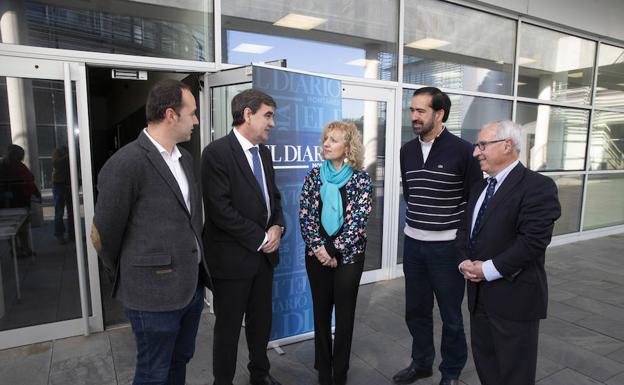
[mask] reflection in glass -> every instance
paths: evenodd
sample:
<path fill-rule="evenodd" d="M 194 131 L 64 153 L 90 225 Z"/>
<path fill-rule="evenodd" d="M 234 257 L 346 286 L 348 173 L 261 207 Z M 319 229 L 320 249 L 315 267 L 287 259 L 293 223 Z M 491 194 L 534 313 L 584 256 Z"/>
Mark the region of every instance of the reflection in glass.
<path fill-rule="evenodd" d="M 590 152 L 590 170 L 624 169 L 624 113 L 618 113 L 602 111 L 595 111 L 593 119 Z"/>
<path fill-rule="evenodd" d="M 214 61 L 213 34 L 212 0 L 186 0 L 182 2 L 167 0 L 162 1 L 146 0 L 142 1 L 124 0 L 115 1 L 113 6 L 108 1 L 74 1 L 68 2 L 3 0 L 6 17 L 2 17 L 3 30 L 8 31 L 19 26 L 28 32 L 18 35 L 0 35 L 0 42 L 33 46 L 99 52 L 206 61 Z"/>
<path fill-rule="evenodd" d="M 554 170 L 582 170 L 585 166 L 585 153 L 587 145 L 589 111 L 585 110 L 575 109 L 525 103 L 517 103 L 516 122 L 522 126 L 522 136 L 520 160 L 531 169 L 535 171 Z"/>
<path fill-rule="evenodd" d="M 404 73 L 403 82 L 429 85 L 440 87 L 509 95 L 512 91 L 512 84 L 516 23 L 512 20 L 448 3 L 433 0 L 405 1 Z"/>
<path fill-rule="evenodd" d="M 621 193 L 624 191 L 624 174 L 603 174 L 601 175 L 589 175 L 586 193 L 583 229 L 588 230 L 597 228 L 624 224 L 624 194 Z"/>
<path fill-rule="evenodd" d="M 73 218 L 71 214 L 71 188 L 67 147 L 64 86 L 62 81 L 34 80 L 8 77 L 0 79 L 0 134 L 3 144 L 8 140 L 12 147 L 1 146 L 0 188 L 0 266 L 0 331 L 78 318 L 81 312 Z M 23 149 L 23 157 L 14 161 L 15 148 Z"/>
<path fill-rule="evenodd" d="M 596 107 L 609 108 L 624 108 L 624 48 L 615 47 L 603 44 L 601 44 L 599 50 L 597 83 L 595 100 L 594 104 Z"/>
<path fill-rule="evenodd" d="M 583 183 L 583 175 L 574 176 L 566 175 L 564 176 L 550 176 L 556 183 L 558 190 L 558 195 L 561 206 L 561 217 L 556 221 L 553 235 L 560 235 L 579 231 L 580 227 L 580 220 L 582 199 Z"/>
<path fill-rule="evenodd" d="M 370 215 L 367 230 L 368 237 L 364 271 L 380 269 L 382 260 L 384 196 L 385 170 L 386 102 L 343 99 L 342 106 L 342 119 L 353 121 L 358 128 L 363 140 L 364 148 L 364 168 L 371 178 L 374 189 L 372 211 Z"/>
<path fill-rule="evenodd" d="M 323 0 L 312 2 L 300 0 L 269 0 L 262 2 L 232 1 L 222 1 L 223 62 L 234 64 L 248 64 L 252 62 L 286 60 L 287 67 L 317 72 L 375 79 L 396 80 L 398 0 L 383 0 L 360 5 L 350 0 Z"/>
<path fill-rule="evenodd" d="M 478 135 L 479 130 L 487 123 L 498 120 L 511 119 L 512 109 L 512 101 L 450 94 L 451 104 L 451 110 L 447 121 L 445 125 L 450 132 L 472 143 L 473 143 Z M 415 138 L 411 123 L 411 114 L 409 110 L 414 89 L 403 89 L 402 123 L 401 142 L 402 145 Z"/>
<path fill-rule="evenodd" d="M 211 88 L 212 99 L 210 104 L 212 109 L 212 140 L 215 140 L 228 134 L 232 127 L 233 119 L 231 109 L 231 101 L 237 94 L 245 90 L 252 88 L 252 82 L 245 83 L 222 86 Z"/>
<path fill-rule="evenodd" d="M 518 62 L 519 67 L 518 90 L 518 96 L 542 99 L 546 100 L 584 104 L 590 104 L 591 90 L 596 43 L 588 40 L 523 23 L 521 27 L 520 42 Z"/>

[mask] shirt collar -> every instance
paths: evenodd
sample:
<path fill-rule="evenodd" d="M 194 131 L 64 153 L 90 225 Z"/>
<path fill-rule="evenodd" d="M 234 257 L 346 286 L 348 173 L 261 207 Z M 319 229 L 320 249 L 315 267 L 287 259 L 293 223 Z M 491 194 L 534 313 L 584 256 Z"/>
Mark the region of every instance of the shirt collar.
<path fill-rule="evenodd" d="M 417 136 L 420 143 L 423 144 L 433 144 L 433 143 L 446 129 L 446 127 L 444 125 L 442 129 L 435 137 L 435 138 L 428 142 L 424 141 L 421 139 L 420 135 Z"/>
<path fill-rule="evenodd" d="M 171 154 L 161 145 L 148 133 L 147 128 L 144 128 L 143 132 L 145 133 L 148 138 L 154 145 L 161 154 L 165 154 L 169 156 L 174 159 L 179 159 L 181 156 L 181 154 L 177 146 L 178 145 L 175 145 Z"/>
<path fill-rule="evenodd" d="M 253 144 L 242 135 L 237 129 L 238 128 L 233 128 L 234 135 L 235 135 L 243 150 L 247 151 L 251 148 L 255 147 L 257 148 L 258 146 Z"/>
<path fill-rule="evenodd" d="M 497 185 L 500 186 L 511 171 L 519 162 L 519 160 L 516 160 L 513 162 L 500 172 L 494 177 L 497 181 Z"/>

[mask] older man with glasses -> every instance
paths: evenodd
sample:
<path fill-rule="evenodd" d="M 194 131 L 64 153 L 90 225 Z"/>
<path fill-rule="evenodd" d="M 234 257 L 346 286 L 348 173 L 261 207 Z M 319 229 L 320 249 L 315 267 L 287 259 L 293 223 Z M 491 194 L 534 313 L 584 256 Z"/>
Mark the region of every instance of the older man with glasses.
<path fill-rule="evenodd" d="M 483 385 L 535 385 L 538 340 L 539 320 L 546 317 L 547 299 L 547 286 L 545 268 L 545 250 L 550 242 L 555 222 L 561 214 L 556 184 L 551 179 L 528 169 L 519 162 L 521 128 L 511 121 L 499 121 L 487 125 L 480 131 L 473 153 L 481 168 L 489 177 L 471 190 L 465 218 L 457 234 L 458 264 L 467 281 L 468 303 L 470 314 L 472 351 L 478 375 Z"/>

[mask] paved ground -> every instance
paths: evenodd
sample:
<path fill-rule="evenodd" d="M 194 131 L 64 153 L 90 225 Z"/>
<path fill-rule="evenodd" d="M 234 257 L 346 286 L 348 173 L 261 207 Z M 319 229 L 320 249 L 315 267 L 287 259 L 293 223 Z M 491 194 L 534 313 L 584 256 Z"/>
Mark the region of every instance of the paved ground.
<path fill-rule="evenodd" d="M 599 384 L 616 385 L 624 383 L 624 235 L 619 235 L 549 248 L 547 258 L 550 292 L 549 318 L 541 323 L 539 360 L 537 373 L 539 385 L 582 385 Z M 131 384 L 134 362 L 134 342 L 129 328 L 121 328 L 85 337 L 76 337 L 0 351 L 0 385 L 59 384 Z M 403 278 L 361 287 L 359 299 L 349 381 L 350 385 L 387 385 L 394 373 L 408 364 L 411 340 L 403 321 Z M 285 354 L 280 356 L 273 351 L 269 352 L 273 375 L 285 385 L 316 385 L 316 374 L 313 369 L 313 342 L 306 341 L 284 347 Z M 212 338 L 213 315 L 205 314 L 201 323 L 197 343 L 197 352 L 189 367 L 188 384 L 211 384 Z M 243 332 L 239 352 L 239 363 L 235 385 L 248 384 L 245 359 L 246 351 Z M 479 384 L 471 358 L 460 380 L 467 385 Z M 420 381 L 416 385 L 437 384 L 440 377 L 435 374 L 432 379 Z"/>

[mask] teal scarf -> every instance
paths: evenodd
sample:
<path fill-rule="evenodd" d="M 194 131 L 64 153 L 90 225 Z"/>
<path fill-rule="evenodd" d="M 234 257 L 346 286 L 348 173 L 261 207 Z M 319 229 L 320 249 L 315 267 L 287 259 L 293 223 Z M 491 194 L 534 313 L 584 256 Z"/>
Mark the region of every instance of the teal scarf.
<path fill-rule="evenodd" d="M 338 232 L 344 222 L 343 215 L 343 208 L 341 195 L 339 189 L 345 185 L 353 174 L 353 168 L 345 164 L 336 172 L 331 161 L 325 160 L 320 169 L 320 176 L 322 184 L 320 190 L 321 200 L 323 204 L 321 215 L 321 222 L 328 235 L 332 236 Z"/>

